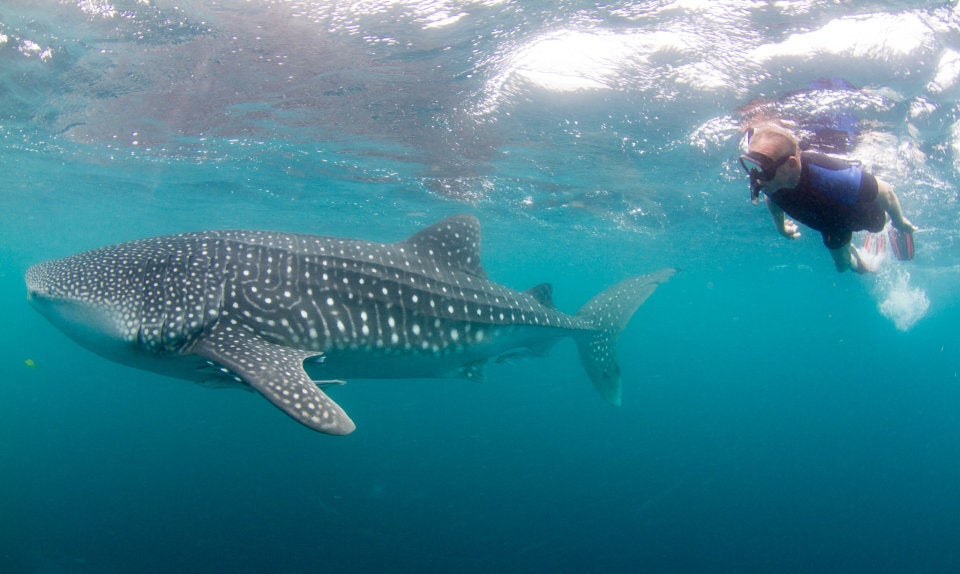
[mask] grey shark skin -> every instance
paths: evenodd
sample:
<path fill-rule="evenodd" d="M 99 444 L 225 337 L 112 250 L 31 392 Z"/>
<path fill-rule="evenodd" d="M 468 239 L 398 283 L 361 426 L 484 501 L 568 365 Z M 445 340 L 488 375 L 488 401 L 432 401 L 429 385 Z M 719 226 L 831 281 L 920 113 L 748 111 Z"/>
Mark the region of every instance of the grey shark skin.
<path fill-rule="evenodd" d="M 676 272 L 672 268 L 625 280 L 594 297 L 574 316 L 554 309 L 548 284 L 521 293 L 489 281 L 480 263 L 480 226 L 474 216 L 456 215 L 424 229 L 405 240 L 390 244 L 338 238 L 262 231 L 206 231 L 132 241 L 34 265 L 25 273 L 29 300 L 47 318 L 77 342 L 111 360 L 167 375 L 205 383 L 215 381 L 254 389 L 298 422 L 323 433 L 348 434 L 356 428 L 351 418 L 318 387 L 337 378 L 463 377 L 480 379 L 484 362 L 521 353 L 543 354 L 558 337 L 574 336 L 587 374 L 607 401 L 620 404 L 620 373 L 615 354 L 617 336 L 643 301 Z"/>

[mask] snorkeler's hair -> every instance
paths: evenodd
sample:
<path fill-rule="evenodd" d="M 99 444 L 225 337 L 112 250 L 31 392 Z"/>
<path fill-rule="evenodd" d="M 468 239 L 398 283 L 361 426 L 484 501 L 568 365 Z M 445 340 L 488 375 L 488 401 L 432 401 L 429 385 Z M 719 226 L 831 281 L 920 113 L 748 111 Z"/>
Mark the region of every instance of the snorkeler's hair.
<path fill-rule="evenodd" d="M 750 128 L 748 137 L 751 141 L 755 138 L 779 140 L 789 148 L 791 155 L 797 154 L 800 148 L 799 140 L 793 132 L 778 123 L 772 122 L 766 122 Z"/>

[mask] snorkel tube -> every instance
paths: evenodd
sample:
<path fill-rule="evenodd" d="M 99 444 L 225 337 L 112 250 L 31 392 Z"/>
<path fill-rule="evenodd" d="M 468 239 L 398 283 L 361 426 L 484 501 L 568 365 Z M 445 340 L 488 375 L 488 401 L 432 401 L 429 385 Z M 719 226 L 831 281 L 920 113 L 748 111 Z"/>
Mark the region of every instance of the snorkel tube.
<path fill-rule="evenodd" d="M 751 194 L 751 201 L 753 205 L 759 204 L 759 194 L 761 189 L 760 172 L 756 169 L 749 169 L 743 160 L 749 152 L 749 142 L 755 132 L 755 127 L 749 127 L 745 132 L 744 140 L 741 141 L 741 148 L 746 154 L 741 156 L 740 160 L 741 164 L 748 175 Z"/>
<path fill-rule="evenodd" d="M 756 170 L 752 170 L 749 174 L 749 178 L 751 195 L 751 200 L 752 204 L 757 205 L 759 202 L 759 194 L 762 187 L 760 180 L 759 174 Z"/>

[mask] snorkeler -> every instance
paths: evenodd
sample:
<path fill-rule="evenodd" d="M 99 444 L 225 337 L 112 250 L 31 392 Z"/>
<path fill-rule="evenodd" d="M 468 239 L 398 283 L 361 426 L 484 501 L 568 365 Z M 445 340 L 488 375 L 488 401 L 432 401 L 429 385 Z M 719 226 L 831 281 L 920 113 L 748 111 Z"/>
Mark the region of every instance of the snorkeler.
<path fill-rule="evenodd" d="M 756 203 L 762 190 L 777 230 L 787 238 L 796 239 L 800 234 L 797 223 L 786 218 L 785 214 L 811 228 L 820 232 L 839 272 L 850 269 L 858 273 L 877 272 L 875 264 L 867 262 L 860 251 L 851 244 L 852 232 L 864 230 L 876 233 L 882 231 L 888 214 L 892 225 L 890 237 L 898 259 L 911 259 L 913 255 L 913 233 L 917 228 L 903 216 L 899 201 L 891 186 L 854 164 L 812 151 L 801 151 L 795 134 L 776 124 L 770 123 L 754 128 L 749 138 L 749 151 L 740 158 L 741 164 L 750 177 L 752 200 Z"/>

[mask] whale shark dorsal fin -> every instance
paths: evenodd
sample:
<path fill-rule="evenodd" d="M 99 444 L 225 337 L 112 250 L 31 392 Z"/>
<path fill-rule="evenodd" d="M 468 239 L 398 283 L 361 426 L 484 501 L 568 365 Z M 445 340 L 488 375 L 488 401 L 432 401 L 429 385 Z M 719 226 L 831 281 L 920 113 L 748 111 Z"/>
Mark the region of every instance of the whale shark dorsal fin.
<path fill-rule="evenodd" d="M 467 213 L 449 217 L 416 233 L 396 245 L 423 257 L 428 257 L 447 267 L 479 277 L 486 278 L 486 274 L 480 262 L 480 224 L 477 218 Z"/>
<path fill-rule="evenodd" d="M 343 409 L 327 396 L 308 376 L 303 367 L 303 361 L 318 353 L 299 350 L 267 342 L 241 326 L 216 325 L 209 333 L 205 333 L 193 346 L 190 351 L 228 370 L 298 422 L 320 432 L 339 435 L 350 434 L 356 426 Z"/>

